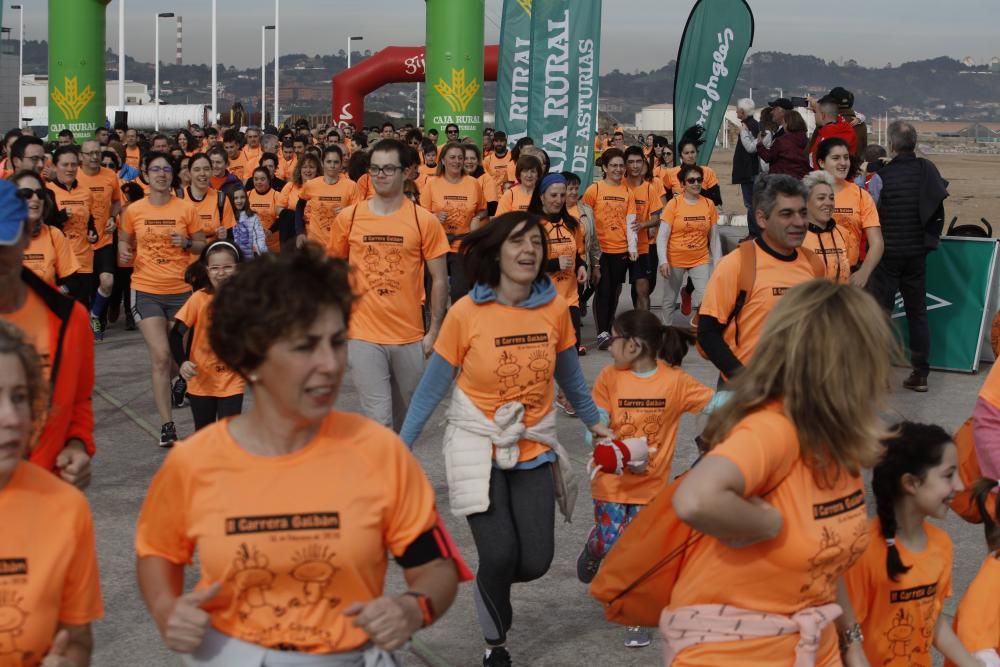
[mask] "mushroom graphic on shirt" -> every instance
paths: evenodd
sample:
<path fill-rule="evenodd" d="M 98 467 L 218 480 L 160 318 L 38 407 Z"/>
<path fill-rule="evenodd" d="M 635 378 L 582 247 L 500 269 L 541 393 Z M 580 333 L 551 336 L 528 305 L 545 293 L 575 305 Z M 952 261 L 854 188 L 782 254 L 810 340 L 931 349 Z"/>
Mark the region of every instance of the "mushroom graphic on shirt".
<path fill-rule="evenodd" d="M 293 560 L 296 564 L 290 573 L 291 577 L 302 584 L 303 599 L 294 598 L 289 602 L 290 607 L 310 606 L 314 607 L 326 601 L 329 607 L 333 608 L 340 603 L 340 598 L 335 597 L 325 598 L 324 596 L 334 576 L 340 570 L 331 563 L 336 554 L 320 544 L 311 544 L 301 549 L 293 555 Z"/>
<path fill-rule="evenodd" d="M 529 355 L 528 368 L 535 372 L 535 382 L 543 382 L 547 379 L 551 366 L 548 356 L 545 350 L 540 349 L 533 352 Z"/>
<path fill-rule="evenodd" d="M 19 652 L 15 639 L 23 634 L 23 627 L 28 615 L 19 605 L 24 600 L 13 591 L 0 591 L 0 657 L 12 655 Z"/>
<path fill-rule="evenodd" d="M 907 665 L 911 651 L 910 646 L 916 635 L 916 629 L 914 625 L 912 616 L 901 607 L 893 616 L 890 630 L 884 634 L 889 643 L 890 655 L 884 662 L 885 666 L 898 661 L 898 665 Z"/>
<path fill-rule="evenodd" d="M 520 372 L 520 367 L 517 362 L 517 357 L 508 351 L 504 351 L 500 356 L 498 360 L 498 366 L 495 372 L 499 379 L 501 397 L 509 390 L 517 387 L 516 382 L 517 377 Z"/>
<path fill-rule="evenodd" d="M 362 260 L 366 266 L 369 273 L 374 273 L 378 271 L 381 258 L 379 251 L 373 246 L 370 245 L 366 247 Z"/>
<path fill-rule="evenodd" d="M 385 259 L 386 263 L 388 266 L 388 272 L 395 273 L 403 273 L 398 270 L 403 258 L 401 250 L 397 247 L 393 247 L 386 252 Z"/>
<path fill-rule="evenodd" d="M 284 612 L 267 601 L 265 594 L 270 589 L 276 575 L 269 569 L 269 558 L 255 548 L 244 543 L 237 549 L 237 555 L 233 562 L 233 571 L 229 578 L 233 581 L 236 588 L 236 597 L 239 603 L 238 607 L 240 619 L 245 620 L 256 610 L 265 607 L 272 608 L 279 615 Z"/>
<path fill-rule="evenodd" d="M 623 414 L 616 430 L 619 437 L 623 439 L 635 436 L 638 431 L 631 415 L 627 410 Z"/>
<path fill-rule="evenodd" d="M 824 527 L 818 551 L 810 560 L 809 574 L 811 581 L 801 587 L 800 593 L 810 597 L 825 597 L 832 591 L 840 572 L 840 562 L 845 549 L 841 545 L 841 536 L 828 527 Z"/>

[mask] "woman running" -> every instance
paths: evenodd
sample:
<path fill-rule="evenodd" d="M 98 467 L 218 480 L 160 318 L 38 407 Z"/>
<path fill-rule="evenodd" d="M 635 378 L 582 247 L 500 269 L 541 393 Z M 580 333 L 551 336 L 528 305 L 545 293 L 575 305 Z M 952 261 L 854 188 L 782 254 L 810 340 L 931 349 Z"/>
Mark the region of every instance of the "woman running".
<path fill-rule="evenodd" d="M 341 210 L 361 200 L 360 191 L 355 183 L 342 174 L 343 158 L 343 151 L 337 144 L 324 147 L 322 154 L 322 177 L 317 178 L 304 182 L 298 194 L 298 202 L 295 209 L 295 227 L 299 245 L 307 238 L 318 243 L 323 247 L 328 246 L 330 231 L 334 220 Z"/>
<path fill-rule="evenodd" d="M 253 171 L 252 180 L 252 188 L 245 192 L 248 198 L 250 211 L 258 216 L 262 226 L 268 252 L 280 252 L 280 236 L 276 223 L 283 209 L 279 202 L 281 194 L 272 187 L 271 175 L 266 167 L 258 167 Z"/>
<path fill-rule="evenodd" d="M 201 230 L 207 244 L 220 239 L 226 239 L 235 222 L 235 215 L 225 193 L 211 186 L 212 172 L 212 157 L 203 153 L 198 153 L 190 158 L 189 167 L 191 182 L 189 186 L 178 191 L 178 198 L 189 201 L 194 206 Z M 236 187 L 237 183 L 224 186 L 228 188 Z"/>
<path fill-rule="evenodd" d="M 483 169 L 479 148 L 473 144 L 463 144 L 465 154 L 464 165 L 464 170 L 467 175 L 477 179 L 483 191 L 486 200 L 488 217 L 495 216 L 500 195 L 497 188 L 495 179 Z"/>
<path fill-rule="evenodd" d="M 659 262 L 656 247 L 656 241 L 661 213 L 667 200 L 666 193 L 661 181 L 653 179 L 650 158 L 644 154 L 638 146 L 631 146 L 625 150 L 626 172 L 625 182 L 635 200 L 638 261 L 644 278 L 632 283 L 633 304 L 637 310 L 649 310 L 649 298 L 655 287 L 655 278 Z"/>
<path fill-rule="evenodd" d="M 56 210 L 56 216 L 61 222 L 63 232 L 76 259 L 79 269 L 72 277 L 67 285 L 70 295 L 89 309 L 93 288 L 93 245 L 99 238 L 91 211 L 93 203 L 89 189 L 80 184 L 77 178 L 79 167 L 79 152 L 75 146 L 62 146 L 56 150 L 53 157 L 54 177 L 47 185 L 54 201 Z"/>
<path fill-rule="evenodd" d="M 824 262 L 827 277 L 837 283 L 847 283 L 851 276 L 850 265 L 847 258 L 847 241 L 833 217 L 835 203 L 834 188 L 834 177 L 825 171 L 813 171 L 802 180 L 808 191 L 807 208 L 807 233 L 802 245 L 812 251 Z"/>
<path fill-rule="evenodd" d="M 297 160 L 290 179 L 283 188 L 277 200 L 278 205 L 283 209 L 279 216 L 278 225 L 281 246 L 286 247 L 294 244 L 295 236 L 295 216 L 301 190 L 305 183 L 318 176 L 322 169 L 321 160 L 311 155 L 307 154 Z"/>
<path fill-rule="evenodd" d="M 499 199 L 496 212 L 497 216 L 514 211 L 527 211 L 535 189 L 543 173 L 542 163 L 535 156 L 525 155 L 517 159 L 512 180 L 517 180 Z"/>
<path fill-rule="evenodd" d="M 27 215 L 25 229 L 30 236 L 30 242 L 24 253 L 24 266 L 30 269 L 45 281 L 60 288 L 64 294 L 68 294 L 67 279 L 79 270 L 79 265 L 65 236 L 59 228 L 46 223 L 54 212 L 51 200 L 47 197 L 41 177 L 34 170 L 23 170 L 12 175 L 9 179 L 17 189 L 17 197 L 25 202 L 27 207 Z"/>
<path fill-rule="evenodd" d="M 170 447 L 177 439 L 176 430 L 172 417 L 171 388 L 170 383 L 172 364 L 168 341 L 168 329 L 176 314 L 190 296 L 191 290 L 184 278 L 186 268 L 205 246 L 203 226 L 199 223 L 197 210 L 190 202 L 173 196 L 174 172 L 169 156 L 161 153 L 150 153 L 147 162 L 150 192 L 146 197 L 127 206 L 119 233 L 119 258 L 126 263 L 134 261 L 134 270 L 131 280 L 133 316 L 144 338 L 150 357 L 153 394 L 162 425 L 159 443 L 161 447 Z"/>
<path fill-rule="evenodd" d="M 694 126 L 686 130 L 677 144 L 677 153 L 681 161 L 679 165 L 665 170 L 663 182 L 666 190 L 672 192 L 675 197 L 683 195 L 684 186 L 679 177 L 680 168 L 685 165 L 696 165 L 699 150 L 704 142 L 704 130 L 699 126 Z M 721 190 L 718 179 L 713 169 L 702 164 L 703 178 L 702 196 L 707 197 L 718 207 L 722 206 Z"/>

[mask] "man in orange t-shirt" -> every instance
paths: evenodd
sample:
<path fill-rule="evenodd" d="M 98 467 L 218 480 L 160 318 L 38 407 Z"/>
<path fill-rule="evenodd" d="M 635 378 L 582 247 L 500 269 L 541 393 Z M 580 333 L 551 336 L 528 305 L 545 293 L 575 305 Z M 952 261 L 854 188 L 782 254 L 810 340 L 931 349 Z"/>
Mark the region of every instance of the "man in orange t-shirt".
<path fill-rule="evenodd" d="M 330 232 L 328 248 L 331 255 L 347 259 L 354 271 L 360 296 L 351 315 L 348 344 L 352 375 L 365 415 L 398 432 L 423 371 L 425 359 L 433 348 L 447 307 L 447 277 L 446 258 L 449 248 L 443 226 L 431 213 L 407 200 L 403 193 L 404 173 L 413 154 L 397 139 L 383 139 L 373 151 L 369 171 L 375 191 L 373 198 L 348 207 L 338 215 Z M 424 264 L 431 274 L 430 325 L 425 333 L 421 301 L 424 295 Z"/>
<path fill-rule="evenodd" d="M 242 150 L 240 144 L 239 136 L 235 130 L 230 129 L 225 132 L 223 136 L 223 146 L 228 158 L 228 170 L 242 183 L 247 177 L 246 171 L 247 159 Z"/>
<path fill-rule="evenodd" d="M 295 224 L 297 237 L 303 235 L 325 247 L 329 244 L 331 229 L 335 219 L 342 210 L 362 199 L 357 184 L 341 172 L 343 161 L 343 150 L 336 144 L 325 148 L 323 156 L 323 175 L 306 182 L 299 194 L 299 198 L 296 208 Z"/>
<path fill-rule="evenodd" d="M 81 162 L 77 177 L 80 184 L 90 192 L 92 204 L 92 215 L 98 240 L 93 244 L 93 274 L 98 277 L 99 282 L 94 293 L 90 312 L 92 329 L 97 340 L 103 339 L 105 311 L 114 285 L 114 277 L 117 266 L 116 249 L 112 243 L 117 219 L 122 207 L 121 184 L 117 175 L 113 170 L 101 166 L 101 152 L 99 143 L 95 139 L 83 143 L 81 150 Z"/>
<path fill-rule="evenodd" d="M 811 261 L 799 249 L 806 236 L 806 190 L 800 181 L 785 175 L 773 175 L 759 179 L 754 192 L 754 211 L 763 235 L 755 240 L 755 276 L 751 293 L 747 295 L 737 318 L 727 324 L 736 307 L 739 290 L 740 252 L 733 252 L 722 259 L 710 277 L 699 313 L 698 342 L 710 360 L 726 378 L 732 378 L 749 360 L 759 340 L 767 316 L 787 289 L 816 278 Z"/>
<path fill-rule="evenodd" d="M 482 162 L 485 172 L 491 175 L 496 185 L 498 193 L 503 193 L 508 182 L 507 174 L 508 168 L 512 163 L 512 158 L 507 145 L 507 134 L 501 130 L 494 133 L 492 142 L 493 151 L 484 156 Z"/>
<path fill-rule="evenodd" d="M 137 130 L 131 128 L 125 131 L 125 163 L 130 166 L 136 169 L 140 169 L 141 154 L 141 150 L 138 144 L 138 135 Z"/>
<path fill-rule="evenodd" d="M 72 296 L 89 308 L 91 299 L 94 251 L 93 245 L 98 239 L 95 223 L 92 214 L 92 197 L 88 188 L 83 186 L 77 178 L 79 167 L 79 154 L 76 146 L 62 146 L 54 152 L 55 179 L 49 182 L 48 186 L 53 195 L 57 210 L 64 219 L 63 229 L 79 265 L 79 270 L 70 280 L 67 285 Z"/>

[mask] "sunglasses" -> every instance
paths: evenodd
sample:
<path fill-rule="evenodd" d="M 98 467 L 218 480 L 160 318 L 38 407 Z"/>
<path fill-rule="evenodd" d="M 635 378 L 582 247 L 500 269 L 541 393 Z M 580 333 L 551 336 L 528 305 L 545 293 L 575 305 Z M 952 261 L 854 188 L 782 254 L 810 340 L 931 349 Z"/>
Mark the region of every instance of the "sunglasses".
<path fill-rule="evenodd" d="M 688 178 L 684 180 L 688 184 L 700 184 L 704 181 L 703 177 L 696 177 L 692 178 Z"/>
<path fill-rule="evenodd" d="M 43 188 L 34 189 L 28 188 L 20 188 L 16 190 L 16 197 L 24 201 L 29 201 L 34 195 L 40 200 L 45 200 L 45 189 Z"/>

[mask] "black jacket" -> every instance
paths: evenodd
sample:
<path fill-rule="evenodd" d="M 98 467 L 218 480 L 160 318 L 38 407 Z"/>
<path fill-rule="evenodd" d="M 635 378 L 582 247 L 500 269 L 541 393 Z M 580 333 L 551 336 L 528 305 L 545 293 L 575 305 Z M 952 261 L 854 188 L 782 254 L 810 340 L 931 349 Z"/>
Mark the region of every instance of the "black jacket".
<path fill-rule="evenodd" d="M 732 177 L 732 184 L 750 183 L 759 174 L 760 164 L 756 153 L 750 153 L 744 147 L 741 141 L 737 138 L 733 160 Z M 759 123 L 752 117 L 748 117 L 743 121 L 754 138 L 759 135 Z"/>
<path fill-rule="evenodd" d="M 944 221 L 943 201 L 948 195 L 948 182 L 942 177 L 933 163 L 912 153 L 900 153 L 878 171 L 883 183 L 878 207 L 881 227 L 885 245 L 885 256 L 902 258 L 919 256 L 937 247 Z"/>

